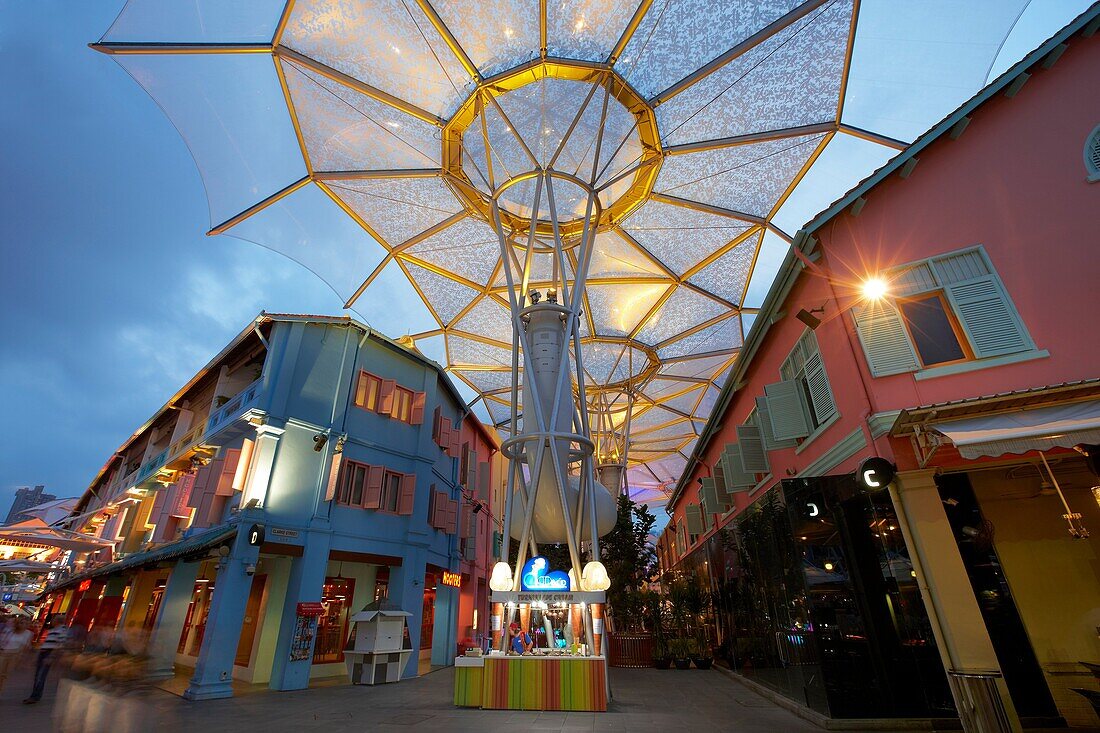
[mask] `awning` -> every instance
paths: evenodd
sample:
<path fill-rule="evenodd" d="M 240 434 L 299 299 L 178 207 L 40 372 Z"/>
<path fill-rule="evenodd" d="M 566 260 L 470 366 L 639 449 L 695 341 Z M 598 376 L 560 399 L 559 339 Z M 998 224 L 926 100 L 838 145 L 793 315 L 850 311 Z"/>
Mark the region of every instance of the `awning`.
<path fill-rule="evenodd" d="M 26 559 L 12 559 L 10 560 L 0 560 L 0 572 L 38 572 L 42 573 L 57 572 L 61 571 L 61 566 L 54 563 L 30 560 Z"/>
<path fill-rule="evenodd" d="M 48 526 L 42 519 L 36 517 L 15 524 L 0 526 L 0 541 L 46 546 L 81 552 L 87 552 L 114 546 L 113 541 L 63 529 Z"/>
<path fill-rule="evenodd" d="M 975 459 L 984 456 L 995 457 L 1007 454 L 1020 454 L 1035 450 L 1046 450 L 1057 447 L 1069 448 L 1082 443 L 1100 443 L 1100 399 L 969 418 L 932 424 L 931 428 L 950 439 L 964 458 Z"/>
<path fill-rule="evenodd" d="M 49 592 L 60 590 L 82 580 L 116 573 L 169 560 L 203 553 L 210 548 L 226 542 L 236 535 L 238 524 L 217 526 L 162 546 L 149 550 L 132 554 L 118 561 L 90 569 L 72 576 L 60 583 L 49 588 Z"/>

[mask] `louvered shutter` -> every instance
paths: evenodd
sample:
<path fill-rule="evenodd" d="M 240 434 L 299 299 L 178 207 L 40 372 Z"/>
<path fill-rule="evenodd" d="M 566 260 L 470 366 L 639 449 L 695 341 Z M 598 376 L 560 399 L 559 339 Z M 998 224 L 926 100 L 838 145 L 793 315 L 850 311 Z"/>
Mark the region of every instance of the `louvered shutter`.
<path fill-rule="evenodd" d="M 412 474 L 407 474 L 402 476 L 400 483 L 400 490 L 397 507 L 397 513 L 401 515 L 411 515 L 413 512 L 415 493 L 416 477 Z"/>
<path fill-rule="evenodd" d="M 416 392 L 413 397 L 410 416 L 410 424 L 415 425 L 419 425 L 423 424 L 426 397 L 426 393 L 422 392 Z"/>
<path fill-rule="evenodd" d="M 428 503 L 427 522 L 430 527 L 435 527 L 436 497 L 437 493 L 435 484 L 431 484 L 429 488 L 428 497 Z"/>
<path fill-rule="evenodd" d="M 981 358 L 1010 354 L 1028 350 L 1032 347 L 1028 336 L 1002 285 L 995 276 L 990 275 L 974 280 L 952 284 L 945 287 L 945 293 L 950 301 L 967 336 L 975 356 Z"/>
<path fill-rule="evenodd" d="M 490 485 L 490 463 L 482 461 L 478 465 L 478 481 L 477 485 L 479 496 L 484 499 L 489 499 Z"/>
<path fill-rule="evenodd" d="M 381 505 L 381 499 L 382 487 L 384 476 L 384 467 L 380 466 L 368 466 L 366 485 L 363 498 L 363 507 L 370 509 L 378 509 Z"/>
<path fill-rule="evenodd" d="M 837 412 L 834 399 L 831 392 L 831 388 L 820 353 L 815 351 L 807 359 L 805 369 L 805 376 L 808 386 L 810 396 L 818 424 L 823 423 Z"/>
<path fill-rule="evenodd" d="M 377 413 L 387 416 L 391 416 L 394 408 L 395 401 L 396 381 L 392 380 L 382 380 L 378 402 Z"/>
<path fill-rule="evenodd" d="M 461 436 L 461 424 L 452 424 L 450 436 L 450 443 L 448 452 L 451 457 L 458 457 L 459 453 Z"/>
<path fill-rule="evenodd" d="M 714 479 L 708 478 L 703 480 L 698 491 L 698 498 L 703 506 L 703 512 L 706 514 L 722 514 L 725 502 L 718 500 L 718 486 Z"/>
<path fill-rule="evenodd" d="M 160 516 L 164 508 L 166 499 L 169 493 L 169 489 L 162 487 L 155 492 L 152 508 L 148 517 L 155 523 L 159 522 Z"/>
<path fill-rule="evenodd" d="M 476 533 L 468 537 L 464 540 L 463 555 L 466 560 L 475 562 L 477 554 L 477 538 Z"/>
<path fill-rule="evenodd" d="M 446 505 L 446 521 L 445 532 L 448 534 L 455 534 L 457 531 L 458 507 L 458 502 L 452 499 L 448 499 Z"/>
<path fill-rule="evenodd" d="M 685 512 L 688 533 L 692 535 L 700 535 L 704 533 L 704 527 L 703 516 L 701 508 L 698 504 L 691 504 L 686 507 Z"/>
<path fill-rule="evenodd" d="M 442 445 L 441 432 L 442 419 L 441 410 L 441 406 L 437 405 L 433 413 L 432 439 L 438 445 Z"/>
<path fill-rule="evenodd" d="M 468 540 L 476 535 L 477 517 L 473 512 L 474 504 L 467 502 L 463 502 L 462 513 L 463 513 L 462 532 L 462 537 Z"/>
<path fill-rule="evenodd" d="M 755 475 L 744 470 L 741 464 L 741 447 L 737 444 L 727 444 L 722 459 L 723 472 L 727 493 L 732 494 L 746 491 L 754 487 L 757 483 Z"/>
<path fill-rule="evenodd" d="M 916 353 L 907 333 L 901 315 L 893 305 L 884 299 L 853 310 L 856 327 L 871 374 L 875 377 L 879 377 L 916 371 L 920 368 Z"/>
<path fill-rule="evenodd" d="M 757 415 L 757 423 L 760 428 L 765 450 L 767 451 L 788 448 L 797 446 L 797 441 L 793 439 L 780 440 L 774 436 L 768 403 L 766 397 L 757 397 L 755 400 Z"/>
<path fill-rule="evenodd" d="M 747 423 L 736 427 L 736 433 L 740 450 L 741 466 L 745 473 L 768 473 L 770 468 L 761 430 L 756 424 Z"/>
<path fill-rule="evenodd" d="M 780 440 L 789 440 L 810 435 L 809 421 L 804 404 L 801 384 L 796 379 L 765 385 L 765 397 L 773 435 Z"/>
<path fill-rule="evenodd" d="M 476 451 L 470 449 L 468 456 L 468 468 L 466 480 L 466 486 L 467 490 L 472 492 L 477 487 L 478 479 L 478 464 Z"/>
<path fill-rule="evenodd" d="M 218 460 L 222 462 L 221 468 L 217 475 L 215 490 L 216 496 L 231 496 L 233 493 L 233 481 L 241 454 L 241 449 L 228 449 L 225 454 L 224 458 Z"/>
<path fill-rule="evenodd" d="M 447 521 L 447 512 L 448 498 L 444 492 L 437 491 L 434 495 L 434 504 L 435 508 L 433 516 L 432 526 L 437 529 L 445 529 Z"/>

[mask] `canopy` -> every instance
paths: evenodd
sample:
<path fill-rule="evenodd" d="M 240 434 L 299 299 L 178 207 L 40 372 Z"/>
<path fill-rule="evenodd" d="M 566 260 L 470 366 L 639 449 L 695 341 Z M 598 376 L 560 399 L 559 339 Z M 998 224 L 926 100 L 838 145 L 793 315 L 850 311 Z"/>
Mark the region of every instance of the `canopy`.
<path fill-rule="evenodd" d="M 48 525 L 52 525 L 68 517 L 79 501 L 77 497 L 59 499 L 43 503 L 22 511 L 22 516 L 40 518 Z"/>
<path fill-rule="evenodd" d="M 954 443 L 962 457 L 974 459 L 984 456 L 997 457 L 1006 454 L 1020 454 L 1035 450 L 1046 450 L 1057 447 L 1069 448 L 1082 443 L 1100 443 L 1100 399 L 968 418 L 940 423 L 934 423 L 931 427 Z"/>
<path fill-rule="evenodd" d="M 811 181 L 807 200 L 825 205 L 985 82 L 989 68 L 1027 0 L 974 4 L 929 0 L 907 9 L 871 0 L 592 0 L 585 2 L 418 0 L 252 0 L 167 4 L 154 0 L 130 0 L 99 44 L 158 102 L 189 145 L 206 187 L 213 234 L 226 233 L 273 249 L 313 270 L 345 301 L 370 317 L 401 302 L 405 322 L 371 322 L 390 334 L 407 330 L 418 349 L 441 360 L 466 389 L 480 415 L 503 429 L 508 426 L 511 326 L 502 256 L 510 242 L 532 276 L 524 284 L 543 290 L 557 272 L 572 278 L 580 264 L 572 253 L 559 262 L 543 246 L 527 257 L 522 241 L 533 218 L 542 241 L 579 234 L 584 185 L 599 192 L 595 253 L 587 268 L 581 346 L 590 403 L 600 403 L 614 425 L 629 425 L 629 484 L 649 500 L 679 477 L 792 236 L 775 220 L 803 180 Z M 539 194 L 531 168 L 556 171 L 557 201 Z M 499 242 L 491 212 L 499 205 L 509 242 Z M 815 178 L 816 161 L 834 158 Z M 546 222 L 561 218 L 561 233 Z"/>
<path fill-rule="evenodd" d="M 34 572 L 41 573 L 56 572 L 62 569 L 60 566 L 53 563 L 47 562 L 28 560 L 0 560 L 0 572 Z"/>
<path fill-rule="evenodd" d="M 10 525 L 0 526 L 0 542 L 4 541 L 36 545 L 40 545 L 81 552 L 86 552 L 113 546 L 115 542 L 76 532 L 50 527 L 41 519 L 34 518 Z"/>

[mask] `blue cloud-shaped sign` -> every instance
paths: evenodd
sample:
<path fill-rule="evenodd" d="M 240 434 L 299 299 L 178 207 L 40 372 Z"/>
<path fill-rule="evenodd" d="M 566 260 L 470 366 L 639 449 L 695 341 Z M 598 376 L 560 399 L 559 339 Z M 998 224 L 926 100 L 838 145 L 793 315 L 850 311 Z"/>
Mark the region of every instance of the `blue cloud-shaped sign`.
<path fill-rule="evenodd" d="M 521 591 L 546 591 L 565 592 L 571 590 L 569 575 L 565 572 L 560 570 L 548 571 L 549 564 L 545 557 L 535 556 L 527 561 L 522 568 L 521 579 Z"/>

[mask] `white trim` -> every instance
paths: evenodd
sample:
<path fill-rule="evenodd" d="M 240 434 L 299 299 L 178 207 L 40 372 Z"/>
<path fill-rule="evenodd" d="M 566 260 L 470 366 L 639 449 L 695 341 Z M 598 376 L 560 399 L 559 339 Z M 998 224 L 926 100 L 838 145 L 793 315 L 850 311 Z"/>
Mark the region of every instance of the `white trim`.
<path fill-rule="evenodd" d="M 866 438 L 861 427 L 856 429 L 835 444 L 828 450 L 796 474 L 796 477 L 813 476 L 822 475 L 867 446 Z"/>
<path fill-rule="evenodd" d="M 1049 350 L 1031 350 L 1002 356 L 955 363 L 927 369 L 914 373 L 914 378 L 918 381 L 974 371 L 1050 357 Z"/>

